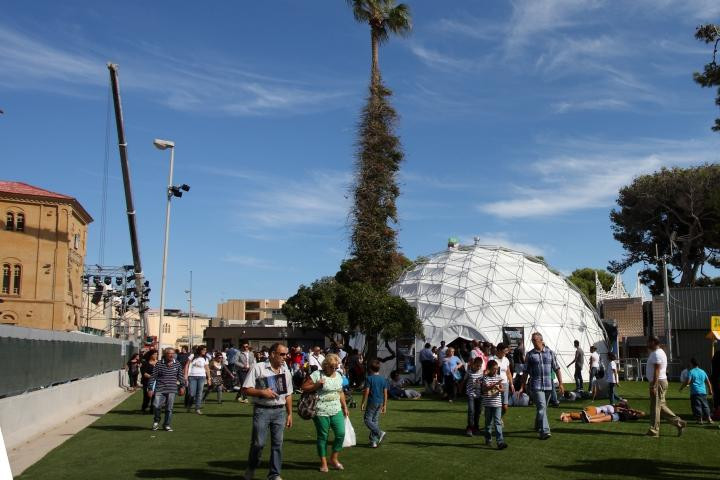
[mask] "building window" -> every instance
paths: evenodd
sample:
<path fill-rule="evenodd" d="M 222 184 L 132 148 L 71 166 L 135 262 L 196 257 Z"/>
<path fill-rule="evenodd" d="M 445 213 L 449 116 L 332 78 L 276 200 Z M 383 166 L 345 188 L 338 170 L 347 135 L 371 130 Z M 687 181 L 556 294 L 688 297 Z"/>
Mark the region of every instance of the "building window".
<path fill-rule="evenodd" d="M 2 277 L 2 287 L 1 294 L 8 294 L 10 287 L 10 274 L 11 268 L 9 264 L 3 264 L 2 271 L 3 276 Z"/>
<path fill-rule="evenodd" d="M 21 289 L 21 266 L 19 265 L 15 265 L 14 268 L 13 290 L 13 294 L 18 295 L 20 295 Z"/>
<path fill-rule="evenodd" d="M 6 216 L 6 220 L 5 229 L 9 231 L 13 231 L 15 227 L 14 216 L 15 215 L 11 212 L 7 212 Z"/>
<path fill-rule="evenodd" d="M 18 213 L 16 219 L 15 231 L 24 231 L 24 225 L 25 221 L 23 213 Z"/>
<path fill-rule="evenodd" d="M 163 333 L 170 333 L 170 324 L 168 323 L 164 323 L 163 326 Z"/>
<path fill-rule="evenodd" d="M 73 245 L 75 250 L 78 250 L 80 245 L 80 235 L 78 234 L 74 234 L 73 239 Z"/>

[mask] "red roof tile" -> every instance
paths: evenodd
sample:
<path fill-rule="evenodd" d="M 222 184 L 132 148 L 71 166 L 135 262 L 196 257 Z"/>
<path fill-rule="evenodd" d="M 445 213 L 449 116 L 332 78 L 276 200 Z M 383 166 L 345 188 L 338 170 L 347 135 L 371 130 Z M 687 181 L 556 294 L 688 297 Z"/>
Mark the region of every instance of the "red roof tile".
<path fill-rule="evenodd" d="M 32 195 L 63 199 L 74 199 L 72 197 L 36 187 L 22 182 L 0 181 L 0 192 L 13 194 Z"/>

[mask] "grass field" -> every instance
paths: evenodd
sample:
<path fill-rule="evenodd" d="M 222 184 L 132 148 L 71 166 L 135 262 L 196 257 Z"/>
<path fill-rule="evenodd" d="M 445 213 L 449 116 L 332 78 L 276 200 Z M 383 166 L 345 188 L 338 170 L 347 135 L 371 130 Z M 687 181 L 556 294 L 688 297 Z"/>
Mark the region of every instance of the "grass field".
<path fill-rule="evenodd" d="M 565 424 L 557 420 L 561 410 L 578 409 L 591 402 L 563 403 L 562 407 L 551 410 L 552 439 L 540 442 L 532 429 L 535 408 L 512 408 L 504 420 L 508 450 L 498 451 L 484 446 L 482 437 L 464 437 L 465 405 L 460 399 L 453 405 L 434 399 L 417 400 L 391 401 L 387 415 L 382 418 L 382 426 L 389 434 L 379 449 L 371 449 L 364 443 L 367 433 L 359 409 L 351 410 L 351 419 L 361 442 L 340 454 L 346 470 L 342 472 L 318 473 L 315 449 L 315 434 L 312 422 L 295 418 L 295 426 L 285 433 L 283 475 L 285 479 L 335 478 L 340 479 L 451 479 L 478 476 L 485 478 L 584 479 L 596 478 L 609 479 L 654 478 L 667 480 L 720 479 L 720 430 L 690 423 L 683 436 L 678 438 L 675 427 L 663 424 L 660 439 L 644 437 L 648 421 L 596 424 Z M 129 399 L 63 444 L 25 472 L 20 479 L 128 479 L 132 478 L 221 480 L 240 477 L 246 466 L 252 406 L 231 402 L 229 393 L 223 405 L 216 405 L 210 397 L 202 416 L 186 413 L 179 403 L 173 422 L 174 432 L 150 431 L 151 417 L 139 415 L 140 392 Z M 636 408 L 647 409 L 647 383 L 622 383 L 619 392 Z M 691 420 L 688 392 L 677 393 L 678 384 L 670 386 L 669 406 L 686 420 Z M 257 478 L 266 478 L 267 446 Z"/>

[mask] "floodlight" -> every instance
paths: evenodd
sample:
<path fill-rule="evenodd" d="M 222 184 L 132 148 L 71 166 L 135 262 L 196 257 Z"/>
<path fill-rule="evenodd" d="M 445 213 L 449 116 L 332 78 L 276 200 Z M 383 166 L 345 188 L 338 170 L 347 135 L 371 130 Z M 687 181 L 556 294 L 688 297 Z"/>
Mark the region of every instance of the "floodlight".
<path fill-rule="evenodd" d="M 160 139 L 154 139 L 153 143 L 155 147 L 161 150 L 164 150 L 168 148 L 174 148 L 175 145 L 173 141 Z"/>

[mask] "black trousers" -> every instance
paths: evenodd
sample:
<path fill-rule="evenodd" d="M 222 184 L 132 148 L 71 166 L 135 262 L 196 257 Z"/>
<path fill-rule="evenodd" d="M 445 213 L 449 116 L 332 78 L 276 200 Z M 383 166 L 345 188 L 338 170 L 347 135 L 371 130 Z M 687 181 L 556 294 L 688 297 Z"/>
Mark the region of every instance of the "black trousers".
<path fill-rule="evenodd" d="M 422 374 L 423 382 L 431 385 L 433 381 L 434 372 L 435 368 L 435 363 L 431 360 L 421 360 Z"/>
<path fill-rule="evenodd" d="M 147 411 L 148 407 L 152 407 L 152 400 L 153 399 L 148 396 L 148 391 L 149 389 L 147 384 L 143 384 L 142 386 L 143 398 L 141 409 L 143 413 Z"/>

